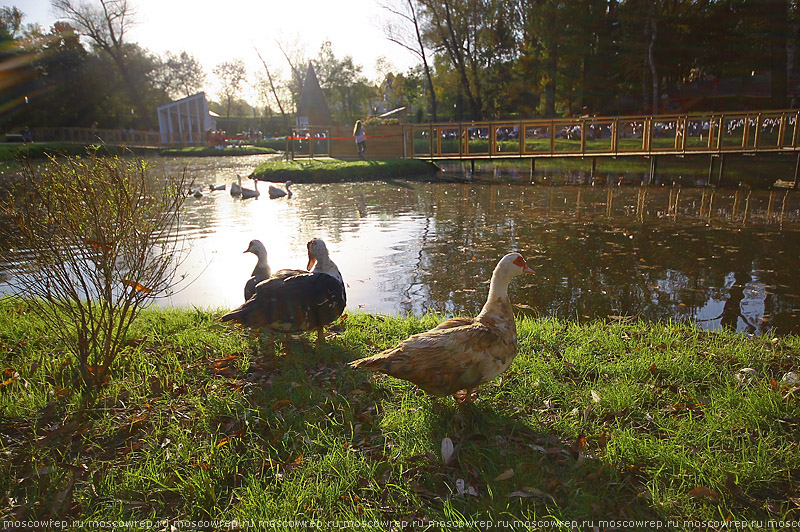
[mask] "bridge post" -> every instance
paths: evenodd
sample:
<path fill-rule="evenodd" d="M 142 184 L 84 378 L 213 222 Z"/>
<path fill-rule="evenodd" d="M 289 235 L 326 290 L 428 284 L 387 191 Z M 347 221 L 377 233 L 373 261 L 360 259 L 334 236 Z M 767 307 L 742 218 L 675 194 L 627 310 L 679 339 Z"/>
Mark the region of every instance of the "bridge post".
<path fill-rule="evenodd" d="M 596 173 L 596 157 L 592 157 L 592 163 L 590 179 L 592 181 L 594 180 Z"/>
<path fill-rule="evenodd" d="M 707 185 L 706 186 L 710 187 L 712 183 L 713 172 L 714 160 L 714 155 L 711 155 L 709 160 L 710 160 L 709 168 L 708 173 Z"/>
<path fill-rule="evenodd" d="M 795 173 L 794 174 L 793 189 L 797 189 L 798 185 L 798 177 L 800 177 L 800 152 L 798 152 L 796 163 Z M 794 127 L 797 127 L 797 123 L 796 126 Z"/>
<path fill-rule="evenodd" d="M 724 171 L 725 158 L 725 154 L 724 153 L 720 153 L 720 161 L 719 174 L 717 186 L 721 186 L 721 182 L 723 177 Z"/>
<path fill-rule="evenodd" d="M 533 182 L 535 171 L 536 159 L 531 157 L 530 162 L 530 178 L 531 182 Z"/>
<path fill-rule="evenodd" d="M 657 169 L 657 157 L 654 155 L 650 155 L 650 170 L 649 181 L 650 183 L 654 183 L 655 181 Z"/>

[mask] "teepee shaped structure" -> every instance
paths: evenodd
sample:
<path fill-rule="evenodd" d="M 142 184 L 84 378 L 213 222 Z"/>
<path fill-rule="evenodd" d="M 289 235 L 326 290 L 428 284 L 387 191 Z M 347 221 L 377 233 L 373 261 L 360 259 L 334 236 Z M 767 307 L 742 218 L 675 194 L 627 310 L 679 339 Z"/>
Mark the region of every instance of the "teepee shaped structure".
<path fill-rule="evenodd" d="M 319 84 L 315 71 L 311 62 L 309 62 L 306 76 L 299 100 L 297 106 L 297 126 L 304 126 L 308 125 L 317 126 L 326 126 L 331 124 L 331 114 L 324 94 Z"/>

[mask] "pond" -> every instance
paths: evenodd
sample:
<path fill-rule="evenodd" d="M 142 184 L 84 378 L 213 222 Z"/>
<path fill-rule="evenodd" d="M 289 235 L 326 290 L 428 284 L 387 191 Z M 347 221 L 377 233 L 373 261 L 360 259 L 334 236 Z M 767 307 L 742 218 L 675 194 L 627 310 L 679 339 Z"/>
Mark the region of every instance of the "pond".
<path fill-rule="evenodd" d="M 709 329 L 725 326 L 756 335 L 772 329 L 779 333 L 800 333 L 800 254 L 800 199 L 795 192 L 712 189 L 664 186 L 532 185 L 519 170 L 516 178 L 493 184 L 400 181 L 293 185 L 294 197 L 269 200 L 264 182 L 259 200 L 235 200 L 228 191 L 206 192 L 202 198 L 187 198 L 182 231 L 187 240 L 187 254 L 181 268 L 187 280 L 156 303 L 161 306 L 236 307 L 243 301 L 243 287 L 255 263 L 255 256 L 243 253 L 251 239 L 259 239 L 267 246 L 271 268 L 300 268 L 306 264 L 306 242 L 316 236 L 324 239 L 347 284 L 348 310 L 390 314 L 435 312 L 468 315 L 478 312 L 486 298 L 489 277 L 498 259 L 511 250 L 521 251 L 537 275 L 517 278 L 509 291 L 519 314 L 584 320 L 635 317 L 651 320 L 687 320 Z M 236 174 L 248 175 L 264 156 L 200 159 L 158 159 L 156 163 L 172 174 L 185 170 L 199 183 L 235 183 Z"/>

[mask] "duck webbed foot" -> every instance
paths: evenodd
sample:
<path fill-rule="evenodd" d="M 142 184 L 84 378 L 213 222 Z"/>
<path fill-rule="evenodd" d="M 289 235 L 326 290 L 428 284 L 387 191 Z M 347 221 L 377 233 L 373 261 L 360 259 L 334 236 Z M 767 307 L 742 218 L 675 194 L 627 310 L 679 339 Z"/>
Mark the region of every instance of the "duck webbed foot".
<path fill-rule="evenodd" d="M 466 404 L 471 403 L 477 398 L 477 392 L 473 387 L 468 389 L 460 390 L 453 395 L 453 397 L 456 403 L 461 406 Z"/>

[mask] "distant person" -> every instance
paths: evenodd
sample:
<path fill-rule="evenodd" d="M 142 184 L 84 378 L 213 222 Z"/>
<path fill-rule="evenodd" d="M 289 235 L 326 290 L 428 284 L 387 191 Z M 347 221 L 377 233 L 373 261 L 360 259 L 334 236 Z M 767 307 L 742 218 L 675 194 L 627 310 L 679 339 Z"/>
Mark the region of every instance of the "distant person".
<path fill-rule="evenodd" d="M 26 125 L 22 131 L 22 137 L 24 142 L 27 143 L 31 143 L 33 140 L 33 133 L 31 129 L 27 126 Z"/>
<path fill-rule="evenodd" d="M 357 120 L 355 124 L 353 134 L 357 147 L 358 153 L 358 157 L 363 160 L 365 156 L 366 146 L 366 131 L 361 121 L 362 120 Z"/>

